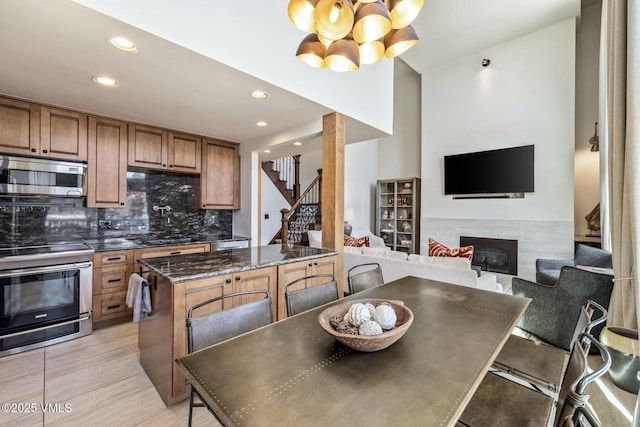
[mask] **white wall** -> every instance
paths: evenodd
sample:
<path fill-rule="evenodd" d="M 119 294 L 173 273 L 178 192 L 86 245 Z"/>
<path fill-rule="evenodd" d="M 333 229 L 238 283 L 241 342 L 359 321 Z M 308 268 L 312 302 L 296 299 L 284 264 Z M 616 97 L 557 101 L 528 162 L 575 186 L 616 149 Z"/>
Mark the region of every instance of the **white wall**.
<path fill-rule="evenodd" d="M 584 235 L 588 233 L 587 222 L 584 217 L 596 206 L 600 199 L 599 162 L 599 152 L 590 152 L 591 145 L 588 140 L 594 136 L 594 123 L 598 121 L 598 99 L 599 45 L 601 10 L 602 4 L 598 3 L 582 10 L 576 49 L 576 84 L 575 169 L 574 218 L 575 234 Z"/>
<path fill-rule="evenodd" d="M 421 76 L 401 59 L 395 59 L 394 82 L 393 135 L 379 139 L 379 166 L 380 175 L 377 179 L 392 179 L 410 177 L 420 177 L 421 169 Z"/>
<path fill-rule="evenodd" d="M 376 182 L 379 175 L 378 167 L 379 159 L 379 140 L 371 140 L 354 144 L 350 144 L 345 147 L 344 196 L 345 219 L 354 227 L 366 227 L 375 233 L 375 223 L 373 218 Z"/>
<path fill-rule="evenodd" d="M 573 221 L 574 97 L 575 19 L 571 19 L 564 22 L 463 58 L 432 70 L 423 80 L 423 96 L 422 215 L 434 217 L 508 218 Z M 535 144 L 535 192 L 526 194 L 525 199 L 455 200 L 443 194 L 442 169 L 444 155 L 523 145 Z M 486 68 L 481 67 L 481 58 L 491 58 L 491 65 Z"/>
<path fill-rule="evenodd" d="M 477 237 L 489 237 L 483 220 L 490 224 L 511 219 L 513 233 L 524 234 L 522 243 L 538 248 L 540 257 L 545 254 L 552 258 L 561 255 L 569 258 L 573 251 L 573 192 L 575 84 L 575 18 L 434 68 L 423 76 L 422 191 L 421 252 L 425 253 L 429 235 L 439 234 L 447 245 L 458 245 L 459 231 L 437 229 L 441 219 L 456 219 L 460 225 L 473 221 Z M 524 145 L 535 144 L 535 192 L 526 194 L 524 199 L 481 199 L 455 200 L 443 192 L 442 168 L 444 155 Z M 540 221 L 547 221 L 557 232 L 540 240 L 536 233 Z M 523 271 L 529 271 L 535 261 L 536 253 L 529 253 L 520 263 L 525 263 Z M 485 69 L 481 65 L 482 58 L 491 58 L 491 65 Z"/>

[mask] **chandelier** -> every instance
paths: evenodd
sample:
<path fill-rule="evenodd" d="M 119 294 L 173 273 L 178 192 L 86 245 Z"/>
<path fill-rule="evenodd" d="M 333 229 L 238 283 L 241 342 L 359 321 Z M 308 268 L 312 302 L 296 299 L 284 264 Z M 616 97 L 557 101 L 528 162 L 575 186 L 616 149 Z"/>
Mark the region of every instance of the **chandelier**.
<path fill-rule="evenodd" d="M 357 1 L 345 0 L 290 0 L 288 7 L 288 16 L 295 27 L 309 33 L 300 43 L 296 53 L 298 59 L 316 68 L 328 68 L 335 71 L 357 71 L 361 64 L 370 64 L 378 62 L 382 57 L 392 58 L 401 54 L 418 42 L 418 36 L 411 25 L 423 6 L 425 0 L 361 0 Z"/>

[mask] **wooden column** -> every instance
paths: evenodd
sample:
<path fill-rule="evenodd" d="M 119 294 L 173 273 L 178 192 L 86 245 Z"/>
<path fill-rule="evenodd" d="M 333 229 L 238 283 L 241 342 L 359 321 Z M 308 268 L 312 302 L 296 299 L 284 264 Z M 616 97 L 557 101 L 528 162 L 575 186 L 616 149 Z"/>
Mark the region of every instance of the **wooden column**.
<path fill-rule="evenodd" d="M 344 288 L 343 279 L 344 264 L 342 255 L 344 243 L 344 164 L 345 142 L 345 120 L 344 115 L 334 112 L 323 117 L 322 158 L 322 183 L 321 187 L 322 195 L 321 211 L 322 215 L 322 246 L 339 252 L 335 268 L 336 277 L 341 295 Z"/>

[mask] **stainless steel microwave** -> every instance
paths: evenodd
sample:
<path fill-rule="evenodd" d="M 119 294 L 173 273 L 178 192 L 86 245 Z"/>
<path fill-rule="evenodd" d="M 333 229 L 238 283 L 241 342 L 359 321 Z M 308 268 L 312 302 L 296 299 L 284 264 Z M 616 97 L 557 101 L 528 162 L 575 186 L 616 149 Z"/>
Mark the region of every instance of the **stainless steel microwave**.
<path fill-rule="evenodd" d="M 30 196 L 39 195 L 66 197 L 81 197 L 86 196 L 86 173 L 87 167 L 85 163 L 32 158 L 26 158 L 14 156 L 0 155 L 0 195 Z"/>

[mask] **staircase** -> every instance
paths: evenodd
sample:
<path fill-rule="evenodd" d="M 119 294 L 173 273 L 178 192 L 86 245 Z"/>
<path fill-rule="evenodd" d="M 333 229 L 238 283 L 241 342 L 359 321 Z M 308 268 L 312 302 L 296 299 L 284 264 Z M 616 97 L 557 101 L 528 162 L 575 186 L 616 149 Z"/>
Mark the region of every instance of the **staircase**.
<path fill-rule="evenodd" d="M 321 169 L 318 170 L 318 175 L 301 195 L 299 174 L 300 154 L 289 158 L 279 159 L 262 163 L 262 168 L 292 207 L 288 209 L 282 209 L 282 227 L 272 238 L 269 244 L 285 242 L 289 244 L 307 245 L 306 232 L 310 229 L 320 229 L 321 223 Z"/>

